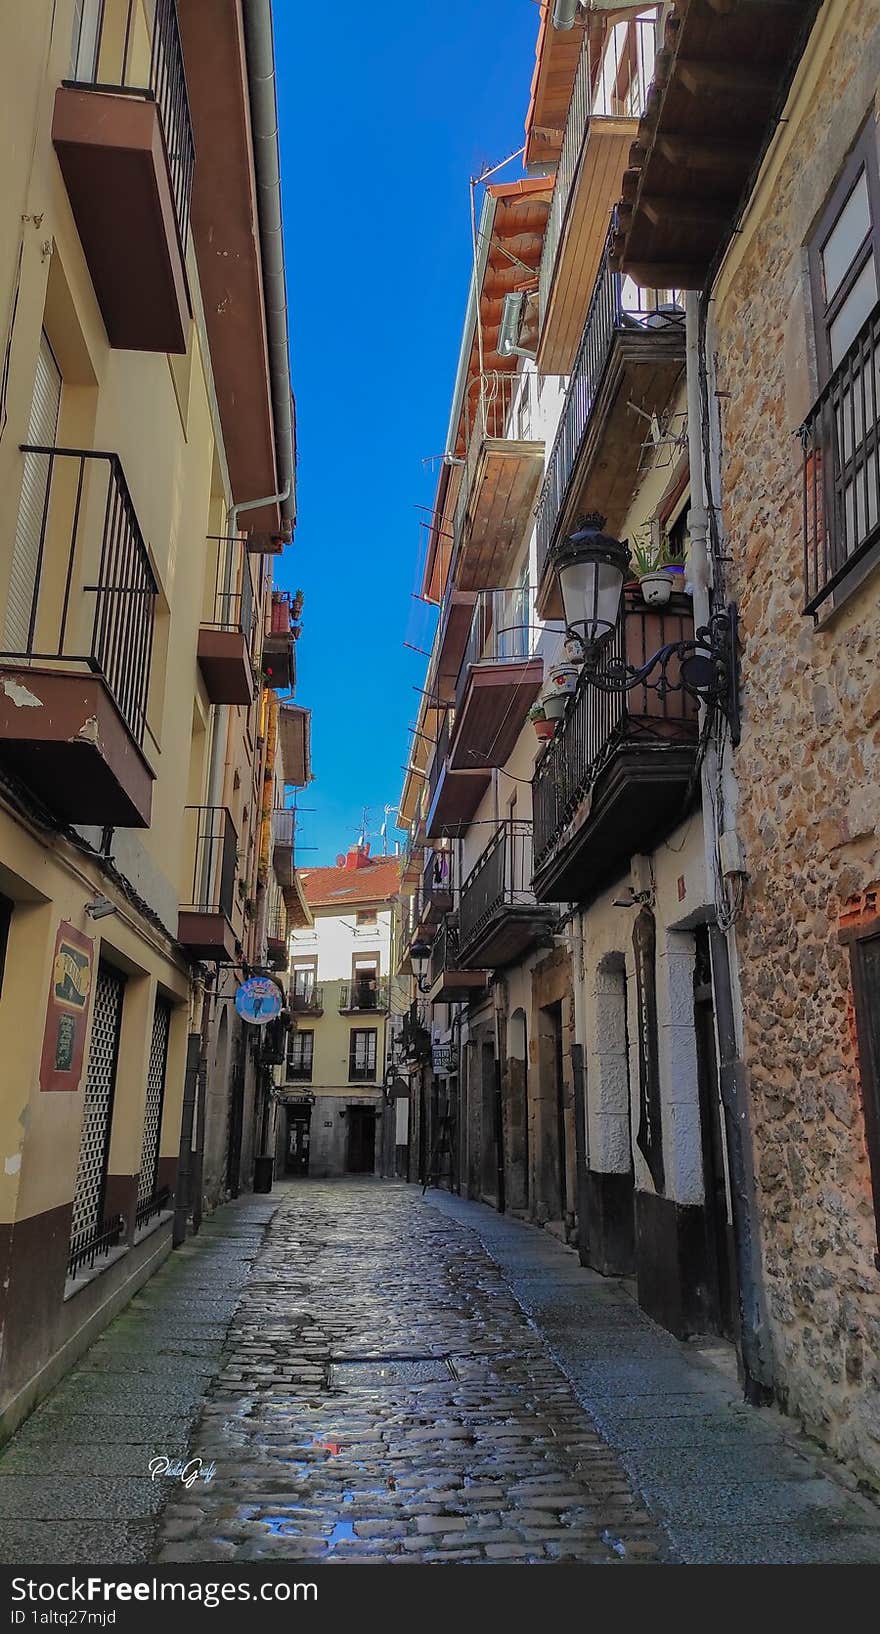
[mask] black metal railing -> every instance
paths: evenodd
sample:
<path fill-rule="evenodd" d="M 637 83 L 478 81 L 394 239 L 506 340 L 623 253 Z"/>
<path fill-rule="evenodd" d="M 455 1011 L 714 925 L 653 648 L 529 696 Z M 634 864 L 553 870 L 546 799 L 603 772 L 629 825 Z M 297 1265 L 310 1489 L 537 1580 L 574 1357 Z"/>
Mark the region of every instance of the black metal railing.
<path fill-rule="evenodd" d="M 147 1225 L 150 1221 L 169 1208 L 172 1200 L 170 1188 L 166 1186 L 155 1192 L 137 1205 L 135 1213 L 135 1231 L 139 1231 Z"/>
<path fill-rule="evenodd" d="M 685 691 L 673 691 L 661 696 L 646 684 L 625 693 L 606 692 L 587 683 L 585 671 L 553 736 L 536 766 L 532 783 L 534 868 L 538 868 L 624 739 L 662 743 L 691 741 L 697 736 L 697 704 Z M 605 662 L 640 666 L 664 644 L 693 639 L 693 617 L 689 606 L 673 605 L 661 610 L 648 607 L 627 592 L 624 614 L 605 647 Z M 669 679 L 676 679 L 673 666 Z"/>
<path fill-rule="evenodd" d="M 441 925 L 432 946 L 429 964 L 429 980 L 432 985 L 445 971 L 459 968 L 459 949 L 460 943 L 458 923 L 454 916 L 448 916 Z"/>
<path fill-rule="evenodd" d="M 434 795 L 447 758 L 451 733 L 454 722 L 454 710 L 447 708 L 444 713 L 438 732 L 438 737 L 433 759 L 429 771 L 429 800 L 433 800 Z"/>
<path fill-rule="evenodd" d="M 804 549 L 805 613 L 816 613 L 855 565 L 880 541 L 880 410 L 878 404 L 880 357 L 880 305 L 876 306 L 820 394 L 801 430 L 804 453 Z"/>
<path fill-rule="evenodd" d="M 388 978 L 364 978 L 342 983 L 340 990 L 339 1003 L 339 1012 L 385 1011 L 388 1007 Z"/>
<path fill-rule="evenodd" d="M 569 485 L 576 466 L 616 334 L 629 329 L 647 332 L 685 325 L 684 307 L 675 290 L 643 290 L 609 266 L 610 245 L 618 226 L 613 215 L 591 300 L 580 345 L 566 392 L 564 407 L 548 462 L 546 475 L 536 508 L 537 565 L 539 581 L 568 496 Z"/>
<path fill-rule="evenodd" d="M 82 4 L 73 43 L 71 76 L 64 84 L 101 92 L 140 96 L 156 102 L 162 129 L 181 248 L 186 249 L 195 155 L 192 120 L 188 98 L 182 45 L 175 0 L 154 0 L 151 38 L 143 37 L 141 0 L 112 4 L 102 2 L 98 7 Z"/>
<path fill-rule="evenodd" d="M 255 596 L 250 564 L 250 556 L 239 536 L 218 535 L 208 537 L 209 558 L 213 567 L 213 581 L 210 597 L 208 627 L 226 631 L 239 631 L 245 638 L 250 652 L 253 657 L 256 626 Z"/>
<path fill-rule="evenodd" d="M 67 1276 L 74 1279 L 82 1269 L 91 1269 L 98 1259 L 106 1257 L 123 1240 L 126 1229 L 126 1222 L 122 1213 L 107 1218 L 96 1228 L 76 1234 L 71 1240 L 67 1265 Z"/>
<path fill-rule="evenodd" d="M 182 905 L 183 911 L 210 914 L 222 913 L 230 920 L 232 916 L 238 857 L 237 835 L 229 811 L 224 807 L 189 806 L 184 809 L 188 853 L 193 859 L 190 902 Z"/>
<path fill-rule="evenodd" d="M 101 676 L 132 737 L 142 747 L 146 726 L 158 588 L 120 461 L 117 454 L 22 444 L 24 462 L 19 529 L 12 551 L 13 565 L 5 631 L 9 645 L 0 657 L 80 665 Z M 25 521 L 25 502 L 32 520 Z"/>
<path fill-rule="evenodd" d="M 508 589 L 489 589 L 480 591 L 476 598 L 466 645 L 456 684 L 455 709 L 460 712 L 465 695 L 471 668 L 478 663 L 521 662 L 530 655 L 531 592 L 526 585 Z"/>
<path fill-rule="evenodd" d="M 532 870 L 532 821 L 508 818 L 501 821 L 491 840 L 462 885 L 459 909 L 460 944 L 462 956 L 466 956 L 469 947 L 485 927 L 507 907 L 537 905 L 531 886 Z"/>
<path fill-rule="evenodd" d="M 429 853 L 422 876 L 421 887 L 421 896 L 424 906 L 429 907 L 435 899 L 451 897 L 453 889 L 453 854 L 451 850 L 443 850 L 437 849 Z"/>
<path fill-rule="evenodd" d="M 399 1036 L 402 1059 L 425 1059 L 430 1056 L 431 1044 L 430 1028 L 426 1026 L 422 1011 L 425 1000 L 415 1000 L 401 1019 L 402 1023 Z"/>
<path fill-rule="evenodd" d="M 319 1015 L 323 1013 L 324 1003 L 323 985 L 313 985 L 305 989 L 297 990 L 295 986 L 291 988 L 289 995 L 289 1006 L 292 1012 L 297 1015 Z"/>

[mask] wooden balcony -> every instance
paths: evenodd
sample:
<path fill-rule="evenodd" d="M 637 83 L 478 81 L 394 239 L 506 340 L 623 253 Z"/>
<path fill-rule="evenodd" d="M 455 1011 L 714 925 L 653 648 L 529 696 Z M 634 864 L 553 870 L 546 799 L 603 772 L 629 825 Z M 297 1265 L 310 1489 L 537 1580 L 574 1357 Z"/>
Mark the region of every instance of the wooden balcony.
<path fill-rule="evenodd" d="M 450 738 L 455 729 L 454 708 L 448 707 L 442 716 L 436 746 L 429 770 L 428 785 L 428 811 L 425 824 L 425 836 L 428 841 L 435 841 L 455 833 L 471 819 L 490 781 L 490 772 L 486 770 L 453 770 L 449 764 Z"/>
<path fill-rule="evenodd" d="M 459 916 L 460 958 L 463 965 L 469 967 L 499 969 L 516 962 L 537 942 L 548 938 L 557 911 L 537 901 L 532 888 L 532 823 L 507 818 L 501 823 L 462 886 Z"/>
<path fill-rule="evenodd" d="M 446 703 L 452 702 L 464 652 L 467 644 L 476 596 L 475 591 L 463 591 L 453 586 L 450 579 L 441 609 L 439 631 L 436 647 L 436 678 L 437 694 L 440 701 Z"/>
<path fill-rule="evenodd" d="M 458 928 L 454 917 L 449 916 L 440 927 L 431 950 L 428 999 L 431 1004 L 467 1002 L 484 991 L 489 973 L 488 969 L 479 970 L 465 966 L 460 956 Z"/>
<path fill-rule="evenodd" d="M 608 27 L 604 45 L 598 51 L 595 30 L 585 31 L 566 120 L 539 274 L 541 324 L 537 362 L 541 373 L 569 374 L 584 324 L 591 288 L 602 256 L 608 218 L 620 195 L 622 181 L 654 71 L 654 19 L 633 19 Z"/>
<path fill-rule="evenodd" d="M 151 40 L 142 35 L 136 0 L 128 0 L 127 19 L 119 16 L 120 7 L 101 7 L 96 39 L 88 42 L 83 35 L 92 8 L 83 8 L 74 77 L 56 90 L 52 138 L 111 347 L 181 354 L 186 351 L 190 318 L 185 258 L 195 154 L 175 0 L 157 0 Z"/>
<path fill-rule="evenodd" d="M 518 552 L 531 520 L 534 502 L 543 469 L 544 443 L 511 437 L 516 401 L 522 388 L 520 375 L 498 372 L 476 376 L 470 380 L 466 419 L 467 452 L 454 517 L 454 560 L 452 570 L 457 592 L 472 592 L 510 580 Z"/>
<path fill-rule="evenodd" d="M 154 775 L 144 755 L 157 585 L 122 468 L 117 455 L 28 445 L 22 449 L 21 498 L 18 521 L 11 530 L 12 582 L 5 622 L 6 650 L 0 654 L 0 762 L 21 778 L 49 809 L 67 821 L 83 824 L 148 828 Z"/>
<path fill-rule="evenodd" d="M 530 656 L 530 603 L 527 591 L 485 590 L 479 593 L 473 613 L 467 645 L 456 687 L 454 728 L 450 742 L 449 765 L 451 772 L 471 772 L 504 765 L 512 752 L 529 710 L 543 684 L 543 660 Z"/>
<path fill-rule="evenodd" d="M 580 514 L 594 510 L 605 517 L 607 530 L 614 535 L 622 527 L 638 483 L 652 414 L 662 414 L 685 367 L 685 324 L 683 308 L 674 290 L 638 290 L 609 266 L 610 244 L 615 229 L 612 222 L 605 249 L 537 507 L 538 611 L 542 618 L 561 618 L 562 610 L 551 555 L 554 544 L 572 530 Z"/>
<path fill-rule="evenodd" d="M 664 699 L 645 685 L 626 693 L 604 693 L 582 680 L 536 768 L 533 780 L 534 843 L 533 889 L 539 902 L 590 901 L 624 871 L 632 854 L 649 851 L 683 818 L 699 791 L 693 785 L 698 727 L 696 702 L 684 692 L 669 692 Z M 664 644 L 694 638 L 690 598 L 676 594 L 662 611 L 645 607 L 637 591 L 625 591 L 625 615 L 609 646 L 609 656 L 639 666 Z M 675 681 L 674 666 L 670 666 L 669 679 Z"/>
<path fill-rule="evenodd" d="M 719 0 L 688 0 L 667 19 L 651 107 L 641 121 L 621 188 L 622 204 L 614 250 L 615 264 L 642 284 L 702 289 L 733 233 L 743 203 L 771 139 L 819 7 L 819 0 L 752 0 L 747 6 L 726 4 Z"/>
<path fill-rule="evenodd" d="M 238 941 L 232 922 L 237 865 L 237 835 L 229 812 L 225 807 L 191 806 L 184 811 L 185 854 L 193 860 L 178 921 L 178 940 L 193 957 L 205 962 L 227 965 L 234 964 L 240 956 Z"/>

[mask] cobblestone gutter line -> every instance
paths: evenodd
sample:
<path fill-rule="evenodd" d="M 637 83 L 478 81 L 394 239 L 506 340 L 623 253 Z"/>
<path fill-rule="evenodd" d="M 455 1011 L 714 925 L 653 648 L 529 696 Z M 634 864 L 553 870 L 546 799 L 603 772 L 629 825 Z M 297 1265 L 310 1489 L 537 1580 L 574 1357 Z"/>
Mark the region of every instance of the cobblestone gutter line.
<path fill-rule="evenodd" d="M 228 1205 L 203 1223 L 200 1234 L 171 1256 L 0 1452 L 0 1561 L 4 1564 L 138 1564 L 152 1559 L 161 1508 L 178 1486 L 149 1476 L 151 1458 L 186 1455 L 207 1385 L 220 1367 L 225 1338 L 241 1292 L 277 1204 L 277 1199 L 247 1197 Z"/>

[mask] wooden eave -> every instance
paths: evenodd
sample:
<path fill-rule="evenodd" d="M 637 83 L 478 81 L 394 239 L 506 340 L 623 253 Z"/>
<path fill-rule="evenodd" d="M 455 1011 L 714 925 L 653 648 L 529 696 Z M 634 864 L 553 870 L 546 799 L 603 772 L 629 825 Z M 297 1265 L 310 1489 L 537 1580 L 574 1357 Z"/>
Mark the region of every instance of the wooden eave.
<path fill-rule="evenodd" d="M 667 22 L 663 45 L 657 57 L 654 82 L 622 182 L 619 228 L 613 246 L 612 263 L 646 287 L 704 288 L 731 237 L 781 113 L 821 0 L 679 0 Z"/>
<path fill-rule="evenodd" d="M 544 465 L 544 442 L 489 437 L 484 440 L 477 463 L 456 563 L 455 580 L 458 590 L 472 591 L 506 585 L 509 581 L 524 534 L 530 521 Z"/>

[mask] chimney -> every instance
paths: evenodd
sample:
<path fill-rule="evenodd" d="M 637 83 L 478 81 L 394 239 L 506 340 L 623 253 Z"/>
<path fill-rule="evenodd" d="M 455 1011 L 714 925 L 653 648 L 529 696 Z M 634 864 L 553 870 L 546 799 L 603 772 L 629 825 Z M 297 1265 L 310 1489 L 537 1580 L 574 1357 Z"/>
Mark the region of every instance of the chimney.
<path fill-rule="evenodd" d="M 350 847 L 347 853 L 344 866 L 347 871 L 351 871 L 363 868 L 369 865 L 369 855 L 370 847 L 368 841 L 361 844 Z"/>

